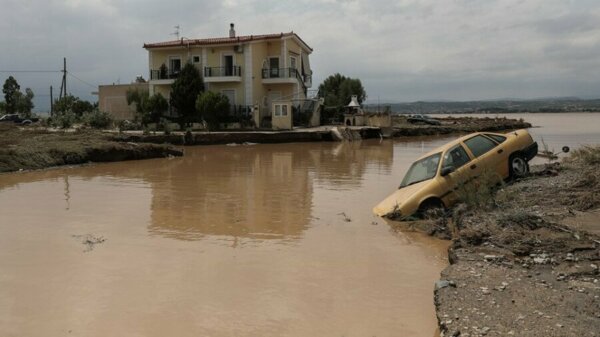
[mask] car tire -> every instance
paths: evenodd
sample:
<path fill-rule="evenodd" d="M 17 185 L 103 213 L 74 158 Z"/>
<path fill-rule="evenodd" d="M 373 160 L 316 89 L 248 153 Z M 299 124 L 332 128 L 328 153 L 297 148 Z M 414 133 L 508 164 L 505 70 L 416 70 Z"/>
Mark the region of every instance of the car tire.
<path fill-rule="evenodd" d="M 416 213 L 417 215 L 418 216 L 422 218 L 429 213 L 432 213 L 432 211 L 437 210 L 445 210 L 445 206 L 441 200 L 434 198 L 430 198 L 432 199 L 428 199 L 421 203 Z"/>
<path fill-rule="evenodd" d="M 529 174 L 529 165 L 526 159 L 522 155 L 518 154 L 512 154 L 509 159 L 509 178 L 512 179 L 523 178 Z"/>

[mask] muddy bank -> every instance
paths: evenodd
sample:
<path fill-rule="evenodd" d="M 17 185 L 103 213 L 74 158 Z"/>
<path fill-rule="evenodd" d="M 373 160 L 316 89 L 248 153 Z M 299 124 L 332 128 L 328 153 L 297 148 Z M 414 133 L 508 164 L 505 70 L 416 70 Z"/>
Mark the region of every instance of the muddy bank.
<path fill-rule="evenodd" d="M 435 304 L 439 326 L 443 336 L 600 336 L 600 219 L 598 211 L 600 204 L 600 146 L 587 151 L 577 151 L 570 159 L 559 164 L 536 167 L 532 176 L 504 187 L 493 195 L 486 209 L 456 208 L 450 218 L 430 222 L 430 232 L 437 236 L 453 237 L 453 242 L 449 250 L 450 265 L 441 273 L 441 279 L 435 286 Z"/>
<path fill-rule="evenodd" d="M 393 119 L 393 137 L 410 136 L 442 135 L 460 133 L 469 133 L 481 131 L 489 131 L 491 132 L 529 128 L 533 126 L 521 119 L 510 119 L 502 117 L 496 118 L 455 117 L 433 118 L 441 123 L 440 125 L 422 125 L 409 123 L 406 116 L 395 116 Z"/>
<path fill-rule="evenodd" d="M 183 145 L 211 145 L 237 143 L 279 143 L 333 141 L 337 138 L 332 135 L 331 130 L 334 126 L 325 126 L 309 129 L 297 129 L 293 131 L 230 131 L 208 132 L 196 132 L 186 135 L 180 131 L 167 135 L 161 133 L 153 134 L 129 133 L 115 134 L 115 138 L 120 141 Z M 481 131 L 502 131 L 528 128 L 533 125 L 522 120 L 502 118 L 484 118 L 458 117 L 436 118 L 442 124 L 438 125 L 422 125 L 409 123 L 406 116 L 394 116 L 392 128 L 364 127 L 351 127 L 358 133 L 362 139 L 379 138 L 383 135 L 395 137 L 439 135 L 466 133 Z"/>
<path fill-rule="evenodd" d="M 23 170 L 39 169 L 56 166 L 81 164 L 89 162 L 106 162 L 145 159 L 172 156 L 181 156 L 184 152 L 170 146 L 153 144 L 140 144 L 115 140 L 113 136 L 92 130 L 84 130 L 73 132 L 52 131 L 32 128 L 19 128 L 12 126 L 2 125 L 0 131 L 0 172 L 9 172 Z"/>

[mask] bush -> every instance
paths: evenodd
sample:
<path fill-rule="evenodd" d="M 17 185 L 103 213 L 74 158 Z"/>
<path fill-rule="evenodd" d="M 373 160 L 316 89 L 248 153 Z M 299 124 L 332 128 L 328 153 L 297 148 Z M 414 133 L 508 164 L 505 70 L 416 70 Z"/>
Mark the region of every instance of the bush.
<path fill-rule="evenodd" d="M 113 120 L 109 113 L 96 110 L 95 111 L 84 114 L 84 123 L 89 126 L 96 129 L 106 129 L 111 128 L 113 124 Z"/>
<path fill-rule="evenodd" d="M 230 108 L 230 103 L 227 97 L 224 94 L 207 91 L 199 95 L 196 101 L 196 109 L 200 112 L 201 116 L 208 126 L 208 130 L 214 130 L 219 128 L 219 125 L 222 121 L 227 120 Z"/>
<path fill-rule="evenodd" d="M 496 205 L 495 196 L 497 188 L 503 185 L 503 181 L 499 175 L 496 172 L 485 170 L 482 174 L 474 179 L 467 177 L 459 184 L 455 192 L 459 200 L 465 204 L 470 209 L 488 209 L 492 208 Z"/>
<path fill-rule="evenodd" d="M 600 164 L 600 146 L 584 146 L 572 152 L 571 159 L 582 162 L 587 165 L 596 165 Z"/>
<path fill-rule="evenodd" d="M 63 112 L 58 112 L 53 115 L 49 120 L 49 124 L 54 127 L 65 129 L 72 127 L 74 123 L 78 122 L 77 115 L 70 110 L 67 110 Z"/>

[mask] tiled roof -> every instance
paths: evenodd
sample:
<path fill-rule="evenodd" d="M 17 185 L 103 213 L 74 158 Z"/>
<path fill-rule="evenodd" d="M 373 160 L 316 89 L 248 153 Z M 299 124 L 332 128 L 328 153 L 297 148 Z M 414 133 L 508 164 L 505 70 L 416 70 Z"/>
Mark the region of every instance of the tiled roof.
<path fill-rule="evenodd" d="M 287 33 L 270 34 L 258 35 L 237 36 L 233 38 L 228 37 L 200 39 L 188 39 L 182 38 L 178 40 L 169 41 L 153 43 L 145 43 L 143 47 L 147 49 L 156 48 L 161 48 L 185 46 L 200 46 L 215 45 L 234 44 L 253 41 L 266 40 L 279 39 L 285 37 L 294 36 L 310 49 L 312 52 L 312 49 L 296 34 L 292 32 Z"/>

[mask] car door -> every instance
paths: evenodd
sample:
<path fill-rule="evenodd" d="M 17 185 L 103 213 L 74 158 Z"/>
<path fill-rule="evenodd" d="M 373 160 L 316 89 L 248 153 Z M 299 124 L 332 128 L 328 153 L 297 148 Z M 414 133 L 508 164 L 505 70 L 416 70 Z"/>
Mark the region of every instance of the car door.
<path fill-rule="evenodd" d="M 472 166 L 474 176 L 478 177 L 482 175 L 488 176 L 491 178 L 504 178 L 504 167 L 503 162 L 505 156 L 504 149 L 497 143 L 491 139 L 481 134 L 479 134 L 463 141 L 464 143 L 474 159 Z"/>
<path fill-rule="evenodd" d="M 449 206 L 453 204 L 457 201 L 457 196 L 455 192 L 460 184 L 468 184 L 472 182 L 472 176 L 471 172 L 474 168 L 471 168 L 473 159 L 466 151 L 462 144 L 457 144 L 446 151 L 443 156 L 441 170 L 442 171 L 446 168 L 451 168 L 452 172 L 439 178 L 439 184 L 441 188 L 441 192 L 440 197 L 446 206 Z"/>

